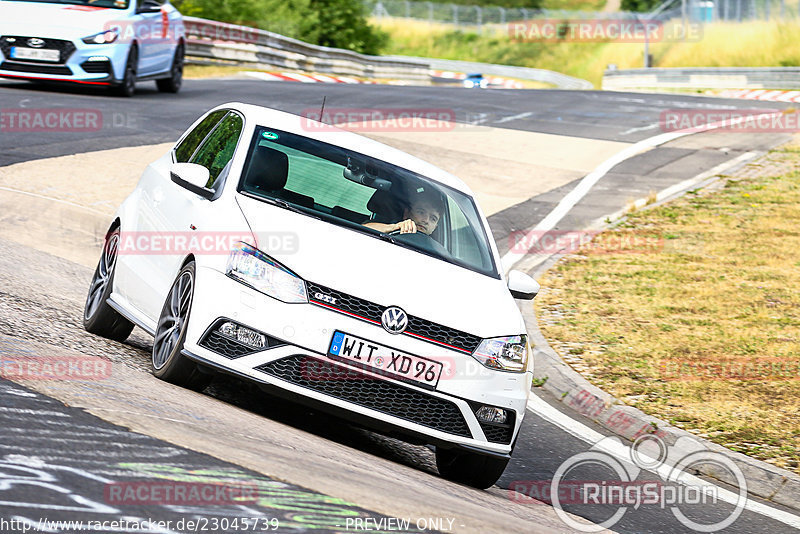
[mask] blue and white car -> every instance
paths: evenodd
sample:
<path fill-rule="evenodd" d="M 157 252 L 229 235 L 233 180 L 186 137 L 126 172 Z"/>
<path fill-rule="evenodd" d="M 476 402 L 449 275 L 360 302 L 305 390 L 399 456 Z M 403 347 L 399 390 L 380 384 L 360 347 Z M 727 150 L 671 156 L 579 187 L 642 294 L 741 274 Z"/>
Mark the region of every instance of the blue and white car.
<path fill-rule="evenodd" d="M 182 15 L 166 0 L 0 0 L 0 76 L 52 82 L 68 82 L 112 87 L 121 96 L 133 96 L 137 81 L 155 80 L 160 91 L 177 93 L 182 85 L 185 44 L 185 33 Z"/>

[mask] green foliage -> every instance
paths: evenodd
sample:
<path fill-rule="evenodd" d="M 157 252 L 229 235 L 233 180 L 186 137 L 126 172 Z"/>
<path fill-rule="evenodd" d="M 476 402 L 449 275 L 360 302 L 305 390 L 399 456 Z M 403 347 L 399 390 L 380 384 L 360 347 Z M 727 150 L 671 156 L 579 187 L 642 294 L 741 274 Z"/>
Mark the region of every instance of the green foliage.
<path fill-rule="evenodd" d="M 483 7 L 493 7 L 516 8 L 537 9 L 542 7 L 542 0 L 432 0 L 433 3 L 440 3 L 464 5 L 477 5 Z"/>
<path fill-rule="evenodd" d="M 621 9 L 624 11 L 628 11 L 647 12 L 651 11 L 661 4 L 663 0 L 621 0 Z"/>
<path fill-rule="evenodd" d="M 344 48 L 367 54 L 378 54 L 388 41 L 388 35 L 368 24 L 364 15 L 361 0 L 310 0 L 310 7 L 318 18 L 318 25 L 315 42 L 320 45 L 339 48 Z"/>
<path fill-rule="evenodd" d="M 369 25 L 364 15 L 361 0 L 175 0 L 174 4 L 184 15 L 198 17 L 263 29 L 315 44 L 348 49 L 367 54 L 377 54 L 386 45 L 388 37 L 385 33 Z"/>
<path fill-rule="evenodd" d="M 174 0 L 175 5 L 185 16 L 193 16 L 258 28 L 282 34 L 293 38 L 304 39 L 313 34 L 317 21 L 316 14 L 312 12 L 309 6 L 309 0 L 207 0 Z"/>

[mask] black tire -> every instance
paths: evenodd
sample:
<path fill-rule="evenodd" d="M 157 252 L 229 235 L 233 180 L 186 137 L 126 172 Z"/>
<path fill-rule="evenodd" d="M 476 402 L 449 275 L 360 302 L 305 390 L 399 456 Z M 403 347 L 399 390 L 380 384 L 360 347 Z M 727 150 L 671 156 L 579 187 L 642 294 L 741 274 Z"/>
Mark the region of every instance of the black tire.
<path fill-rule="evenodd" d="M 135 88 L 138 63 L 138 50 L 135 45 L 131 47 L 128 57 L 122 81 L 114 89 L 117 95 L 125 97 L 132 97 L 135 93 Z"/>
<path fill-rule="evenodd" d="M 156 80 L 157 87 L 160 92 L 171 93 L 178 93 L 182 85 L 184 64 L 184 48 L 182 44 L 179 44 L 175 53 L 170 71 L 170 77 L 162 79 Z"/>
<path fill-rule="evenodd" d="M 194 262 L 189 262 L 178 274 L 167 296 L 157 324 L 151 360 L 153 374 L 161 379 L 179 386 L 198 391 L 205 389 L 213 378 L 212 374 L 202 372 L 197 364 L 181 354 L 184 345 L 193 299 L 196 267 Z"/>
<path fill-rule="evenodd" d="M 119 227 L 112 229 L 106 236 L 102 253 L 91 282 L 85 303 L 83 324 L 85 329 L 90 333 L 121 342 L 127 339 L 134 327 L 133 323 L 129 321 L 110 306 L 107 301 L 111 294 L 113 289 L 114 272 L 116 265 L 120 235 Z"/>
<path fill-rule="evenodd" d="M 509 458 L 499 458 L 453 449 L 444 449 L 437 447 L 435 456 L 438 470 L 441 476 L 447 479 L 480 489 L 486 489 L 494 485 L 502 475 L 509 461 Z"/>

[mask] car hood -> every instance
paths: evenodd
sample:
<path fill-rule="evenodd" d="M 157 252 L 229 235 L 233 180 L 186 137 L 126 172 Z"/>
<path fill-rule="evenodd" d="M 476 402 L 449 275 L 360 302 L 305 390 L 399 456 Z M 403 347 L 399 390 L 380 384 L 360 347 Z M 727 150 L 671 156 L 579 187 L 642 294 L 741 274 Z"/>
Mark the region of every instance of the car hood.
<path fill-rule="evenodd" d="M 76 5 L 10 1 L 0 0 L 0 35 L 19 35 L 65 39 L 82 38 L 110 28 L 114 22 L 118 23 L 128 15 L 126 10 Z"/>
<path fill-rule="evenodd" d="M 524 324 L 515 302 L 502 279 L 492 278 L 363 233 L 270 205 L 251 198 L 239 196 L 239 204 L 256 237 L 257 245 L 262 251 L 283 264 L 304 279 L 385 306 L 395 305 L 403 308 L 407 313 L 484 338 L 525 333 Z M 293 242 L 296 246 L 270 247 L 270 243 Z M 293 239 L 283 240 L 275 237 L 286 236 L 287 228 Z"/>

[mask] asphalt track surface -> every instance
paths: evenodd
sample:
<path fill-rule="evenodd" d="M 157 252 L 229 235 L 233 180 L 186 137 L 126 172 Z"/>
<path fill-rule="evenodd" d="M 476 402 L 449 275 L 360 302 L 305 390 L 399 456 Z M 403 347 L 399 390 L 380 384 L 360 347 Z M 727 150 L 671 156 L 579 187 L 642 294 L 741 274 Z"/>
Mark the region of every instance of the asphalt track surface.
<path fill-rule="evenodd" d="M 110 97 L 95 89 L 51 87 L 0 81 L 0 109 L 57 107 L 96 110 L 103 116 L 103 128 L 94 132 L 0 132 L 0 166 L 28 160 L 97 150 L 172 141 L 203 111 L 226 101 L 244 101 L 297 113 L 318 108 L 324 95 L 327 106 L 362 108 L 401 107 L 447 108 L 455 111 L 457 120 L 514 129 L 613 141 L 636 142 L 658 133 L 659 115 L 663 110 L 681 108 L 693 110 L 781 108 L 777 103 L 759 103 L 685 96 L 563 91 L 470 90 L 447 88 L 309 84 L 250 81 L 188 81 L 180 96 L 164 96 L 144 83 L 133 100 Z M 48 477 L 57 497 L 80 502 L 72 507 L 88 506 L 86 499 L 103 504 L 103 488 L 118 479 L 157 480 L 173 476 L 172 480 L 208 481 L 227 473 L 257 481 L 260 489 L 284 485 L 288 495 L 314 494 L 308 490 L 273 480 L 219 460 L 121 429 L 10 382 L 0 380 L 0 420 L 0 477 Z M 699 134 L 692 146 L 673 144 L 642 154 L 618 166 L 570 212 L 559 228 L 575 228 L 623 206 L 626 199 L 686 179 L 747 151 L 765 150 L 787 138 L 782 134 Z M 548 481 L 563 462 L 592 446 L 528 411 L 513 459 L 497 486 L 504 489 L 520 481 Z M 332 430 L 329 418 L 286 405 L 279 416 L 284 423 L 310 429 L 328 439 L 337 440 L 430 473 L 431 465 L 401 445 L 384 446 L 377 437 L 346 438 Z M 80 518 L 81 510 L 59 509 L 36 484 L 18 483 L 0 492 L 0 518 L 42 517 L 41 510 L 49 510 L 49 519 Z M 493 215 L 490 219 L 501 253 L 506 250 L 508 233 L 535 225 L 575 184 L 570 184 Z M 669 510 L 651 505 L 629 510 L 612 528 L 619 532 L 689 532 Z M 746 510 L 725 532 L 794 532 L 790 526 Z M 250 392 L 228 379 L 220 379 L 210 394 L 237 406 L 255 410 Z M 724 519 L 731 511 L 729 504 L 682 507 L 687 515 L 705 524 Z M 130 518 L 170 519 L 209 511 L 161 507 L 156 515 L 153 508 L 125 510 Z M 617 506 L 565 505 L 566 510 L 599 523 L 610 517 Z M 282 527 L 303 529 L 301 513 L 275 508 L 265 515 L 282 520 Z M 40 456 L 44 442 L 61 450 L 57 472 L 29 457 Z M 8 345 L 21 330 L 11 317 L 0 317 L 1 341 Z M 33 290 L 8 285 L 0 298 L 24 303 Z M 587 468 L 577 477 L 586 480 L 609 480 L 608 469 Z M 29 254 L 24 248 L 2 242 L 0 249 L 11 257 Z M 346 503 L 338 503 L 341 509 L 375 518 L 382 516 Z M 135 341 L 125 347 L 146 358 L 147 342 Z M 581 416 L 571 413 L 573 418 L 605 435 L 609 434 Z M 168 476 L 152 467 L 167 461 L 173 470 Z M 187 478 L 186 471 L 207 470 L 206 478 Z M 91 444 L 92 455 L 85 454 L 74 440 Z M 642 471 L 638 480 L 653 480 L 656 475 Z M 326 496 L 305 497 L 318 506 Z M 543 399 L 562 411 L 562 405 L 538 393 Z M 332 514 L 329 506 L 309 509 Z M 337 530 L 336 523 L 314 525 Z M 229 514 L 247 517 L 244 509 Z M 264 417 L 279 417 L 267 411 Z"/>

